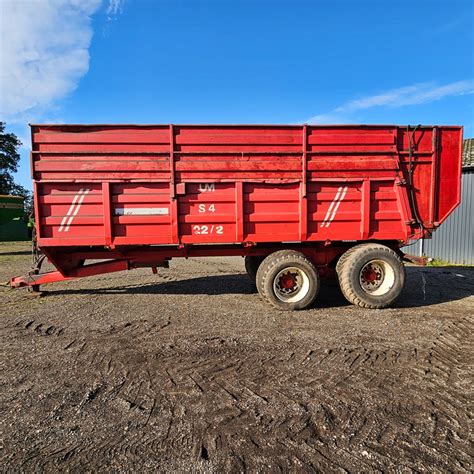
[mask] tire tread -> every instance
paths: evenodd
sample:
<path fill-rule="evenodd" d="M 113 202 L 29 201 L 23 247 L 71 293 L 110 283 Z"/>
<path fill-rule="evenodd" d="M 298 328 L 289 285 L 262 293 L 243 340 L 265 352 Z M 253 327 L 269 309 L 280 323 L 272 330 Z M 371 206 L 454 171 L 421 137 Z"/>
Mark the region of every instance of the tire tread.
<path fill-rule="evenodd" d="M 386 252 L 386 253 L 399 260 L 399 256 L 392 249 L 381 244 L 361 244 L 351 248 L 341 256 L 337 264 L 336 269 L 338 276 L 342 293 L 349 302 L 360 307 L 370 309 L 379 309 L 387 307 L 389 305 L 385 302 L 375 303 L 370 303 L 361 299 L 354 290 L 354 288 L 350 278 L 351 273 L 359 258 L 365 254 L 368 254 L 375 250 Z M 405 277 L 405 269 L 402 263 L 401 266 L 402 270 Z"/>
<path fill-rule="evenodd" d="M 314 270 L 318 278 L 318 272 L 310 260 L 302 253 L 294 250 L 281 250 L 273 253 L 266 257 L 259 267 L 257 273 L 256 283 L 260 294 L 267 303 L 281 310 L 282 308 L 276 305 L 268 295 L 265 290 L 265 282 L 271 269 L 275 266 L 288 260 L 299 260 L 311 266 Z"/>

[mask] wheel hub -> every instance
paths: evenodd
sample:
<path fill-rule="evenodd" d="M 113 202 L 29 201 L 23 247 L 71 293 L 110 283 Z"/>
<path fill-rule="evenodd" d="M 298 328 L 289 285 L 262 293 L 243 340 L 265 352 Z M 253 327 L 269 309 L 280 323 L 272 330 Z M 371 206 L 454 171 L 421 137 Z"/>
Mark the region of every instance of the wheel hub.
<path fill-rule="evenodd" d="M 385 276 L 384 265 L 379 262 L 375 261 L 371 261 L 364 265 L 360 272 L 360 278 L 359 278 L 361 286 L 364 290 L 370 293 L 375 291 L 383 284 Z"/>
<path fill-rule="evenodd" d="M 298 302 L 308 294 L 310 287 L 309 279 L 303 270 L 295 266 L 291 266 L 281 270 L 275 277 L 273 281 L 273 289 L 274 293 L 279 300 L 288 303 Z"/>
<path fill-rule="evenodd" d="M 372 283 L 376 281 L 376 280 L 380 280 L 382 275 L 371 267 L 370 268 L 366 268 L 363 273 L 362 278 L 366 281 Z"/>
<path fill-rule="evenodd" d="M 295 274 L 291 274 L 289 271 L 288 273 L 281 275 L 278 284 L 281 289 L 290 290 L 295 290 L 293 289 L 297 286 L 297 282 L 296 279 L 297 275 Z"/>

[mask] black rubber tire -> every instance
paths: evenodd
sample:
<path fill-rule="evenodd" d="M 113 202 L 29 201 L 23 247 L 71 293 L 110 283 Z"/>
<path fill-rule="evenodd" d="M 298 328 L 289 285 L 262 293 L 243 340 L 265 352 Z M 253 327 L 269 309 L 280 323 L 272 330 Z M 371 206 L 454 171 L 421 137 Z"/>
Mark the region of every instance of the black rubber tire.
<path fill-rule="evenodd" d="M 251 280 L 255 283 L 258 268 L 265 258 L 265 256 L 246 256 L 245 259 L 245 268 L 248 275 Z"/>
<path fill-rule="evenodd" d="M 355 246 L 344 253 L 340 258 L 336 266 L 340 287 L 343 294 L 348 301 L 353 304 L 364 308 L 379 309 L 387 307 L 395 301 L 402 291 L 405 281 L 405 268 L 399 256 L 390 248 L 380 244 L 374 244 L 368 243 Z M 393 283 L 385 293 L 380 295 L 374 295 L 364 290 L 359 279 L 360 273 L 364 266 L 372 260 L 378 260 L 383 262 L 389 266 L 393 272 Z"/>
<path fill-rule="evenodd" d="M 265 299 L 263 285 L 262 287 L 263 280 L 258 278 L 258 271 L 257 269 L 257 274 L 255 282 L 258 291 L 261 296 Z M 298 252 L 294 250 L 284 250 L 279 252 L 286 252 L 289 256 L 289 254 L 302 255 L 301 252 Z M 267 256 L 263 258 L 262 262 L 260 263 L 259 268 L 265 259 L 270 256 L 273 255 L 278 252 L 275 252 L 274 253 Z"/>
<path fill-rule="evenodd" d="M 336 267 L 336 274 L 339 274 L 340 270 L 341 269 L 344 262 L 351 254 L 352 253 L 360 247 L 365 245 L 367 244 L 359 244 L 349 249 L 342 254 L 337 262 Z"/>
<path fill-rule="evenodd" d="M 292 250 L 282 250 L 273 253 L 266 257 L 258 268 L 256 282 L 258 291 L 265 301 L 280 310 L 288 311 L 305 309 L 313 303 L 319 291 L 320 285 L 319 275 L 317 270 L 311 262 L 303 253 Z M 309 287 L 307 294 L 301 300 L 294 302 L 287 302 L 283 301 L 276 296 L 273 286 L 274 280 L 280 271 L 290 267 L 295 267 L 302 271 L 308 277 Z"/>

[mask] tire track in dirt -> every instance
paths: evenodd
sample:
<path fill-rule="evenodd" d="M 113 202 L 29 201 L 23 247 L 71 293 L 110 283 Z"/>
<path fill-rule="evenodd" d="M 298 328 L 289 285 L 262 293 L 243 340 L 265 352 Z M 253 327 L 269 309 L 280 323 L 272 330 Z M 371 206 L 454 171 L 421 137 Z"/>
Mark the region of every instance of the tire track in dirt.
<path fill-rule="evenodd" d="M 457 454 L 455 461 L 458 469 L 471 473 L 474 468 L 474 458 L 472 454 L 472 440 L 470 436 L 474 414 L 472 407 L 472 403 L 474 392 L 474 319 L 472 316 L 449 322 L 434 342 L 427 356 L 424 371 L 429 387 L 428 396 L 432 409 L 430 414 L 432 436 L 443 441 L 447 445 L 456 450 Z"/>
<path fill-rule="evenodd" d="M 274 459 L 274 468 L 289 469 L 291 459 L 306 469 L 366 469 L 386 465 L 388 460 L 371 453 L 371 459 L 357 451 L 378 425 L 370 417 L 369 410 L 356 408 L 361 402 L 367 383 L 374 383 L 374 370 L 412 363 L 416 351 L 402 352 L 385 349 L 375 350 L 362 347 L 321 350 L 283 352 L 262 357 L 260 353 L 221 343 L 212 338 L 206 341 L 198 341 L 196 351 L 189 355 L 176 357 L 176 353 L 153 359 L 147 354 L 140 356 L 136 350 L 132 360 L 126 343 L 111 356 L 97 351 L 100 342 L 78 344 L 76 365 L 95 375 L 89 379 L 108 381 L 100 391 L 89 387 L 81 407 L 84 412 L 104 411 L 107 421 L 121 420 L 122 429 L 92 444 L 70 446 L 57 452 L 46 451 L 42 457 L 52 458 L 50 465 L 100 467 L 97 460 L 103 460 L 103 467 L 113 459 L 127 458 L 137 459 L 148 452 L 187 452 L 188 461 L 208 463 L 212 461 L 217 466 L 256 466 L 262 458 Z M 120 344 L 131 340 L 132 325 L 110 331 Z M 143 329 L 143 324 L 136 324 L 135 331 L 147 335 L 151 331 Z M 156 430 L 157 423 L 168 426 L 166 432 Z M 275 449 L 281 450 L 281 455 L 275 457 Z M 247 439 L 240 439 L 244 428 Z M 335 444 L 335 438 L 346 441 Z M 156 326 L 163 329 L 167 323 Z"/>
<path fill-rule="evenodd" d="M 24 330 L 24 329 L 28 330 L 33 331 L 39 335 L 48 336 L 53 336 L 51 335 L 60 336 L 64 334 L 64 328 L 55 326 L 51 324 L 38 321 L 31 319 L 22 320 L 18 321 L 13 325 L 17 328 Z"/>
<path fill-rule="evenodd" d="M 371 313 L 345 306 L 335 290 L 321 296 L 325 306 L 285 318 L 268 310 L 256 295 L 245 296 L 252 289 L 239 263 L 224 264 L 212 260 L 180 262 L 176 268 L 153 277 L 139 270 L 124 277 L 117 274 L 55 285 L 44 299 L 21 299 L 18 293 L 4 293 L 9 307 L 1 333 L 7 355 L 7 370 L 2 373 L 5 390 L 0 421 L 5 428 L 4 447 L 0 454 L 3 470 L 90 471 L 108 470 L 151 471 L 318 471 L 472 471 L 469 440 L 472 417 L 472 317 L 466 315 L 472 306 L 472 270 L 463 269 L 464 279 L 451 272 L 423 268 L 423 292 L 415 285 L 408 285 L 399 307 Z M 419 276 L 421 270 L 410 268 L 411 276 Z M 11 274 L 21 273 L 12 267 Z"/>
<path fill-rule="evenodd" d="M 296 470 L 308 472 L 412 470 L 469 472 L 472 468 L 469 434 L 472 417 L 469 402 L 472 397 L 472 318 L 449 319 L 431 346 L 395 349 L 378 345 L 337 345 L 328 348 L 297 340 L 249 342 L 232 336 L 199 335 L 175 336 L 172 316 L 159 316 L 115 323 L 100 330 L 75 331 L 21 318 L 15 329 L 59 349 L 66 379 L 69 371 L 75 373 L 72 380 L 59 380 L 45 397 L 57 397 L 52 409 L 42 415 L 44 424 L 55 428 L 40 433 L 30 430 L 23 441 L 24 450 L 11 450 L 3 463 L 8 469 L 20 466 L 22 470 L 110 470 L 125 465 L 130 470 L 199 470 L 215 472 L 226 470 Z M 61 399 L 57 394 L 65 390 L 67 394 Z"/>

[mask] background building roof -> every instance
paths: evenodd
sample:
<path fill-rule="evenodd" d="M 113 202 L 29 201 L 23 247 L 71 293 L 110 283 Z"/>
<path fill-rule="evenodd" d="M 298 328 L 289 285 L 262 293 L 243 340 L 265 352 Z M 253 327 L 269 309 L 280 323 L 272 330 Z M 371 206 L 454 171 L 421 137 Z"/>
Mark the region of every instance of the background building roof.
<path fill-rule="evenodd" d="M 464 169 L 469 168 L 474 168 L 474 138 L 469 138 L 471 139 L 465 139 L 463 142 L 462 164 L 462 168 Z"/>

